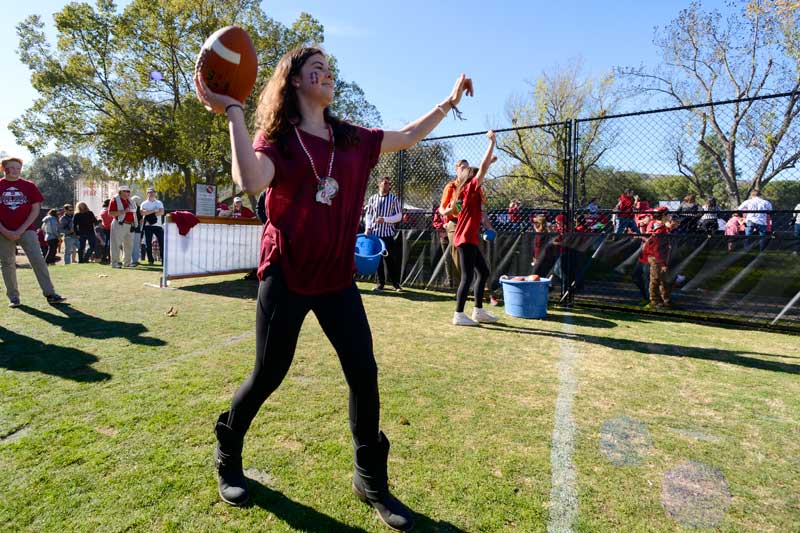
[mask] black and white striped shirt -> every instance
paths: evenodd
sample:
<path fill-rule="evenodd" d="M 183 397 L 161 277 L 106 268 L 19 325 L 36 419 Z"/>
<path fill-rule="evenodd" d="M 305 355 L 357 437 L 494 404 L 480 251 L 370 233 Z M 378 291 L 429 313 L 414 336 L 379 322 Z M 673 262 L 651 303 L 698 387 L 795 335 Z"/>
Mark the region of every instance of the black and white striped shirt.
<path fill-rule="evenodd" d="M 395 224 L 401 221 L 402 217 L 402 209 L 400 200 L 394 194 L 390 193 L 385 196 L 376 193 L 368 199 L 365 214 L 365 225 L 373 234 L 379 237 L 391 237 L 395 235 Z M 375 220 L 380 217 L 384 217 L 384 223 L 376 223 Z"/>

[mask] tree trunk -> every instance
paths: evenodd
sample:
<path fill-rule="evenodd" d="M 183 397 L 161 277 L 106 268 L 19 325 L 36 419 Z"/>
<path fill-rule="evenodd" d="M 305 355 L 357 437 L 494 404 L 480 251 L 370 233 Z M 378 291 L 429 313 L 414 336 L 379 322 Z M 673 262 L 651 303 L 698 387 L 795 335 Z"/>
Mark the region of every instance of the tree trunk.
<path fill-rule="evenodd" d="M 183 195 L 185 204 L 187 209 L 193 210 L 195 205 L 195 191 L 193 186 L 192 173 L 190 168 L 186 166 L 181 166 L 180 170 L 183 175 L 184 181 L 184 193 Z"/>

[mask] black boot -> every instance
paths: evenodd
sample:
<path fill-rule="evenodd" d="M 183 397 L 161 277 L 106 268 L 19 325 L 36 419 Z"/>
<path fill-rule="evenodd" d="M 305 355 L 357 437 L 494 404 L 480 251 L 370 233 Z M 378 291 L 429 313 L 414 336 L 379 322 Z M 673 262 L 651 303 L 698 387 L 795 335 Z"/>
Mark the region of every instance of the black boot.
<path fill-rule="evenodd" d="M 362 445 L 355 448 L 355 471 L 353 481 L 353 490 L 360 499 L 375 508 L 381 520 L 387 525 L 395 530 L 404 531 L 410 531 L 414 524 L 411 511 L 389 492 L 388 484 L 387 463 L 390 444 L 385 434 L 381 431 L 376 445 L 372 446 Z"/>
<path fill-rule="evenodd" d="M 242 468 L 242 452 L 244 435 L 235 431 L 227 425 L 229 413 L 225 412 L 219 416 L 215 428 L 215 432 L 218 442 L 215 452 L 215 468 L 217 472 L 219 493 L 223 501 L 235 506 L 245 505 L 249 499 L 246 480 Z"/>

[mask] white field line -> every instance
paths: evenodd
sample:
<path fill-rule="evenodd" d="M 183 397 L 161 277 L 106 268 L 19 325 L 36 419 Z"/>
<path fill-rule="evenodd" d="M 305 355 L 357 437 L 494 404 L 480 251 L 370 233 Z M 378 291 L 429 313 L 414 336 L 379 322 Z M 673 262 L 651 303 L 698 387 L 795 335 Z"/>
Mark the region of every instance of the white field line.
<path fill-rule="evenodd" d="M 547 529 L 549 533 L 558 533 L 571 532 L 577 516 L 578 506 L 577 484 L 576 480 L 577 474 L 573 459 L 576 429 L 572 413 L 573 400 L 577 390 L 576 367 L 577 357 L 574 343 L 570 338 L 575 334 L 575 328 L 570 315 L 566 313 L 562 330 L 566 335 L 561 341 L 561 356 L 558 364 L 559 386 L 556 402 L 554 426 L 551 442 L 551 487 L 549 517 Z"/>

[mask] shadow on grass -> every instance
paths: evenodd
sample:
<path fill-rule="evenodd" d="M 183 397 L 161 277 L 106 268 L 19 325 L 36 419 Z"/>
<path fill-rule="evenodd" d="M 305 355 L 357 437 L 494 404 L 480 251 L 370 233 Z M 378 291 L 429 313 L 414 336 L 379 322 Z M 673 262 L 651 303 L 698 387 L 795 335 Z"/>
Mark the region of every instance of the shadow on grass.
<path fill-rule="evenodd" d="M 181 287 L 180 286 L 179 290 L 211 295 L 247 299 L 257 299 L 259 282 L 255 280 L 238 279 L 234 280 L 221 281 L 214 283 L 203 283 Z"/>
<path fill-rule="evenodd" d="M 368 533 L 364 529 L 345 524 L 310 507 L 294 501 L 277 491 L 267 487 L 252 479 L 248 478 L 248 483 L 251 494 L 251 503 L 271 513 L 288 524 L 292 528 L 299 531 L 315 533 L 347 532 L 352 533 Z M 447 522 L 436 521 L 415 512 L 415 532 L 442 532 L 465 533 L 461 529 Z M 372 513 L 376 512 L 364 504 L 365 511 Z M 389 531 L 388 526 L 380 529 Z"/>
<path fill-rule="evenodd" d="M 518 333 L 551 337 L 599 345 L 612 349 L 630 351 L 651 355 L 658 355 L 682 357 L 717 361 L 752 368 L 794 374 L 800 374 L 800 365 L 789 363 L 776 362 L 740 355 L 746 353 L 758 356 L 775 357 L 786 357 L 781 355 L 762 353 L 750 351 L 744 352 L 711 348 L 692 347 L 677 345 L 581 334 L 572 334 L 556 331 L 495 324 L 481 326 L 487 329 L 492 329 L 496 331 Z"/>
<path fill-rule="evenodd" d="M 411 301 L 429 302 L 446 301 L 450 301 L 455 302 L 455 295 L 451 295 L 442 293 L 426 292 L 418 291 L 411 289 L 405 289 L 399 293 L 390 288 L 382 291 L 373 292 L 371 288 L 359 288 L 359 291 L 362 296 L 367 295 L 374 296 L 398 298 Z"/>
<path fill-rule="evenodd" d="M 619 327 L 618 323 L 613 321 L 587 314 L 571 314 L 570 319 L 570 323 L 576 326 L 595 328 L 602 328 L 609 329 Z M 563 316 L 548 314 L 544 319 L 540 319 L 541 322 L 555 323 L 560 324 L 564 322 Z"/>
<path fill-rule="evenodd" d="M 98 361 L 97 357 L 86 352 L 72 348 L 44 343 L 30 337 L 18 334 L 0 326 L 0 367 L 11 371 L 28 372 L 39 372 L 45 374 L 57 376 L 79 382 L 98 382 L 110 379 L 112 375 L 97 371 L 89 365 Z"/>
<path fill-rule="evenodd" d="M 161 339 L 141 336 L 149 330 L 144 325 L 137 323 L 107 320 L 84 313 L 71 306 L 58 306 L 58 311 L 62 312 L 64 316 L 51 313 L 22 304 L 18 309 L 49 323 L 59 327 L 64 331 L 80 337 L 98 339 L 106 339 L 119 337 L 128 339 L 131 343 L 152 346 L 163 346 L 167 343 Z"/>

